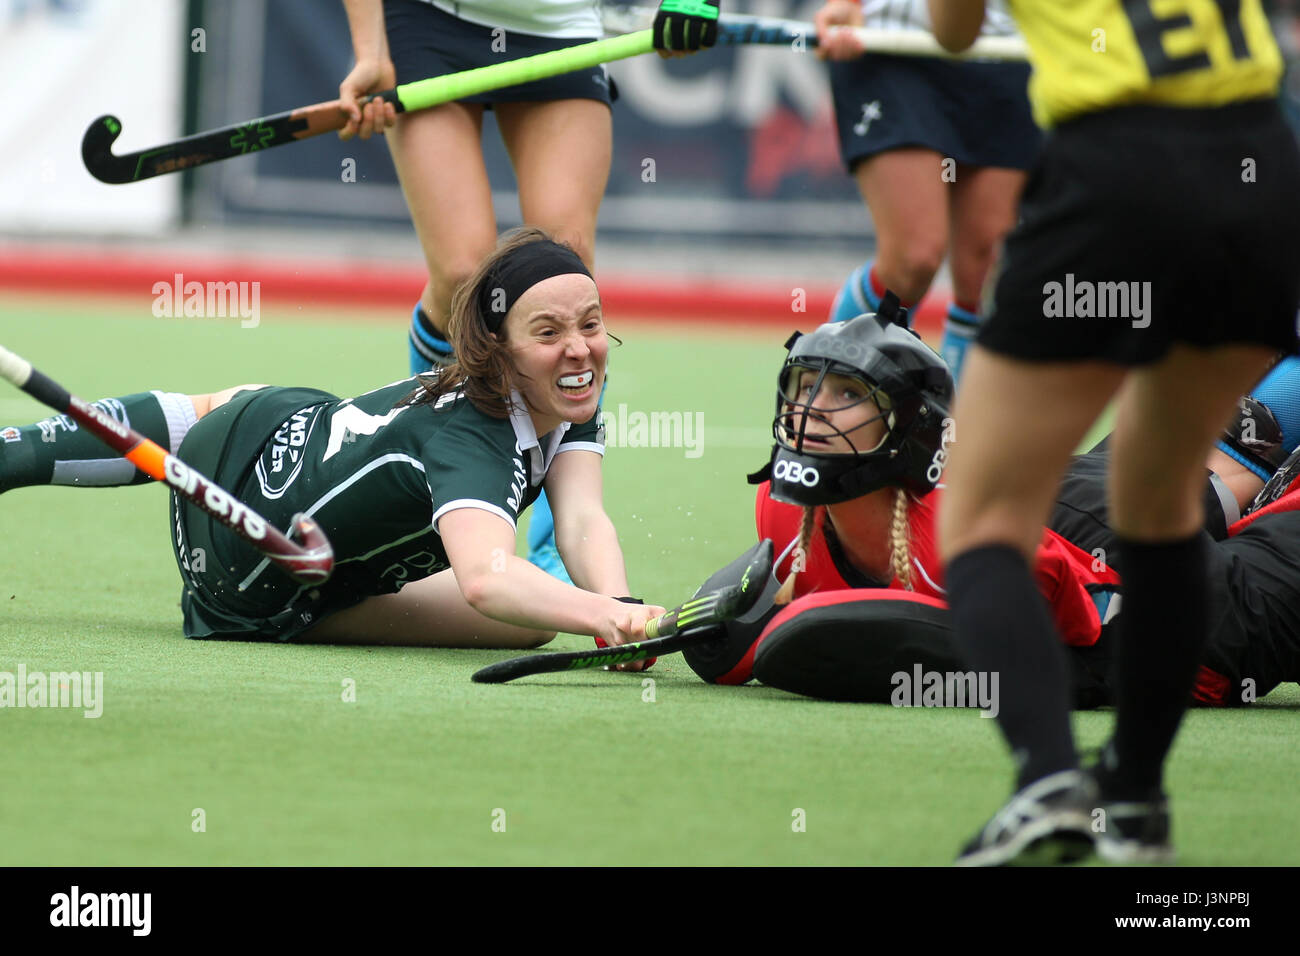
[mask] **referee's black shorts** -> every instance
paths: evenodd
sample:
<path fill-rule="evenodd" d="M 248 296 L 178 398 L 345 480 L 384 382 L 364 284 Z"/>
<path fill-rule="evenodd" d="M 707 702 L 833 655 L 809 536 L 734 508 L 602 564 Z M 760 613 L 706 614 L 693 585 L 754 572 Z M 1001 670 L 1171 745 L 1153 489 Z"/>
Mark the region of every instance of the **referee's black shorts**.
<path fill-rule="evenodd" d="M 601 38 L 551 38 L 500 30 L 463 20 L 420 0 L 384 0 L 384 14 L 390 54 L 399 84 L 473 69 L 569 47 Z M 618 94 L 603 65 L 467 97 L 459 102 L 486 104 L 489 109 L 493 103 L 548 101 L 568 99 L 592 99 L 610 105 Z"/>
<path fill-rule="evenodd" d="M 1049 136 L 1022 196 L 1020 223 L 1007 238 L 991 316 L 980 332 L 979 344 L 1005 356 L 1033 361 L 1100 360 L 1138 366 L 1160 360 L 1175 342 L 1207 347 L 1233 343 L 1253 343 L 1289 353 L 1297 351 L 1297 308 L 1300 303 L 1300 153 L 1275 101 L 1269 99 L 1205 110 L 1134 106 L 1092 114 L 1063 124 Z"/>

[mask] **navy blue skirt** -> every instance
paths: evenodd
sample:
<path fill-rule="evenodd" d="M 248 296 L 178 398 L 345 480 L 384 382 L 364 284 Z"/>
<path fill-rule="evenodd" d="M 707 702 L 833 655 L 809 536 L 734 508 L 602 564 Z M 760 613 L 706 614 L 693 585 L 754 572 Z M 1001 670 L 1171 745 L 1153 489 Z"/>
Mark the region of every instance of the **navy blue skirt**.
<path fill-rule="evenodd" d="M 549 38 L 500 30 L 462 20 L 419 0 L 384 0 L 384 12 L 390 55 L 395 66 L 397 83 L 402 84 L 491 65 L 586 43 L 600 38 Z M 618 96 L 605 66 L 591 68 L 464 98 L 461 102 L 487 104 L 513 102 L 530 102 L 569 99 L 594 99 L 609 105 Z"/>
<path fill-rule="evenodd" d="M 863 160 L 883 151 L 906 147 L 928 148 L 963 165 L 1023 169 L 1031 168 L 1043 135 L 1033 121 L 1027 95 L 1030 67 L 1027 63 L 972 62 L 874 54 L 851 61 L 830 63 L 830 75 L 843 161 L 850 172 Z"/>

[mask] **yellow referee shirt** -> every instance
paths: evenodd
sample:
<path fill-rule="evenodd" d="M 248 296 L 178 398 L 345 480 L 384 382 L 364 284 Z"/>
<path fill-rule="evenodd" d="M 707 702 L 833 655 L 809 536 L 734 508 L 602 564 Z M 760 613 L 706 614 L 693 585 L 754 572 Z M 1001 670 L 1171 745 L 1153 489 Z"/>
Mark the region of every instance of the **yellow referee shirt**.
<path fill-rule="evenodd" d="M 1144 104 L 1183 107 L 1210 107 L 1276 95 L 1283 69 L 1282 59 L 1259 0 L 1010 0 L 1011 10 L 1027 42 L 1034 71 L 1028 90 L 1036 121 L 1045 128 L 1084 113 L 1123 105 Z"/>

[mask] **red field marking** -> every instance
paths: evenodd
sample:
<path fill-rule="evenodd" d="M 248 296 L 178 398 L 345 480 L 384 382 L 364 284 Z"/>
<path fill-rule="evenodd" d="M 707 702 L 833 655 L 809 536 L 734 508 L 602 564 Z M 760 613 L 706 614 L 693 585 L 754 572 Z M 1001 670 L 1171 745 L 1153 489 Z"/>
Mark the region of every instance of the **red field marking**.
<path fill-rule="evenodd" d="M 8 249 L 0 260 L 0 291 L 108 295 L 152 296 L 155 282 L 173 286 L 177 273 L 187 282 L 258 282 L 262 301 L 395 309 L 404 318 L 424 287 L 426 276 L 420 267 L 375 265 L 370 263 L 278 260 L 253 260 L 248 258 L 107 254 L 101 249 L 47 251 Z M 791 286 L 735 280 L 725 282 L 690 279 L 676 280 L 601 273 L 598 277 L 606 313 L 615 322 L 620 316 L 655 317 L 659 323 L 736 325 L 812 329 L 828 315 L 837 287 L 807 289 L 804 312 L 793 312 Z M 930 337 L 941 330 L 948 297 L 945 289 L 928 296 L 913 320 L 919 332 Z"/>

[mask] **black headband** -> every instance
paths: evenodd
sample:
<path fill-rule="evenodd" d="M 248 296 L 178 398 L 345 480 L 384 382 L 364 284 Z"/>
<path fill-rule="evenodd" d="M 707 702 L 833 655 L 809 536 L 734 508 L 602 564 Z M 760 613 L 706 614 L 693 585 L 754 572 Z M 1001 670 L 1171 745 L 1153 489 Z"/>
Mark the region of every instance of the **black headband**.
<path fill-rule="evenodd" d="M 517 248 L 497 262 L 484 279 L 478 290 L 478 308 L 490 331 L 497 334 L 510 309 L 528 289 L 540 282 L 557 275 L 580 274 L 593 278 L 578 255 L 567 247 L 549 240 L 541 240 Z"/>

